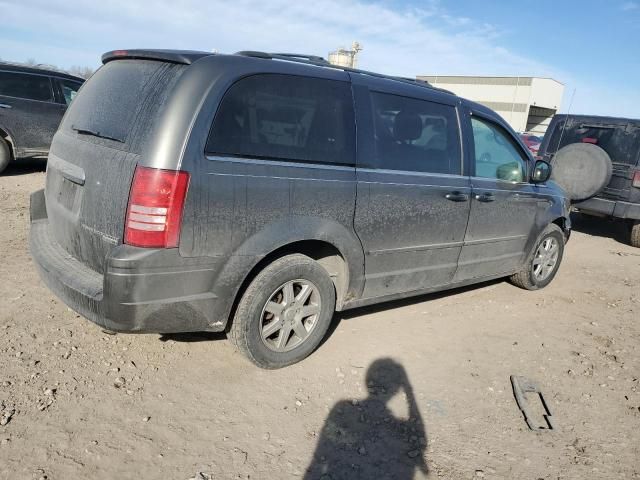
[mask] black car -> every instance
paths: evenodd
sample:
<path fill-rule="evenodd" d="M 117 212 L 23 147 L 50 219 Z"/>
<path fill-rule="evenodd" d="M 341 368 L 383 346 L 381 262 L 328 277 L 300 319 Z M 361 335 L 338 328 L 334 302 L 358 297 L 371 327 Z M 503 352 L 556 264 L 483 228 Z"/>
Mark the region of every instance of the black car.
<path fill-rule="evenodd" d="M 631 246 L 640 247 L 640 119 L 635 119 L 582 115 L 555 115 L 551 122 L 539 151 L 543 159 L 552 162 L 558 152 L 576 144 L 589 145 L 597 148 L 607 161 L 609 172 L 598 194 L 591 198 L 574 203 L 575 209 L 587 215 L 617 219 L 626 222 L 629 228 Z M 576 175 L 592 175 L 587 167 L 581 172 L 576 171 Z"/>
<path fill-rule="evenodd" d="M 47 156 L 52 139 L 64 113 L 85 80 L 78 77 L 54 70 L 0 62 L 0 173 L 4 170 L 11 160 L 26 157 Z"/>
<path fill-rule="evenodd" d="M 524 289 L 539 289 L 550 283 L 558 270 L 571 226 L 567 198 L 549 177 L 550 165 L 534 159 L 507 123 L 492 110 L 422 82 L 330 65 L 319 57 L 251 52 L 223 55 L 200 52 L 134 50 L 105 53 L 102 66 L 82 88 L 53 139 L 44 191 L 32 193 L 30 249 L 46 284 L 72 308 L 109 330 L 133 332 L 223 331 L 248 358 L 262 367 L 277 368 L 296 362 L 312 352 L 324 337 L 334 312 L 507 276 Z"/>

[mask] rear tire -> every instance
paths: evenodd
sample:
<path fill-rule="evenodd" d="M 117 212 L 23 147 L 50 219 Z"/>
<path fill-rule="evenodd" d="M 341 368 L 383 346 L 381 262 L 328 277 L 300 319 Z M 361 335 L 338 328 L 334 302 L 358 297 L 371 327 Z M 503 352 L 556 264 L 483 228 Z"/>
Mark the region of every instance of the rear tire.
<path fill-rule="evenodd" d="M 638 248 L 640 248 L 640 221 L 636 220 L 635 222 L 631 224 L 630 235 L 630 242 L 631 246 Z"/>
<path fill-rule="evenodd" d="M 4 171 L 10 162 L 11 160 L 11 150 L 7 142 L 2 138 L 0 138 L 0 174 Z"/>
<path fill-rule="evenodd" d="M 268 265 L 252 280 L 239 301 L 228 335 L 232 343 L 250 360 L 259 367 L 267 369 L 275 369 L 284 367 L 300 361 L 312 353 L 324 337 L 332 319 L 335 307 L 335 287 L 325 269 L 309 257 L 299 254 L 293 254 L 281 258 Z"/>
<path fill-rule="evenodd" d="M 522 270 L 510 277 L 511 283 L 521 288 L 528 290 L 536 290 L 546 287 L 553 279 L 557 273 L 563 257 L 565 238 L 561 229 L 555 224 L 550 224 L 540 235 L 528 257 Z"/>

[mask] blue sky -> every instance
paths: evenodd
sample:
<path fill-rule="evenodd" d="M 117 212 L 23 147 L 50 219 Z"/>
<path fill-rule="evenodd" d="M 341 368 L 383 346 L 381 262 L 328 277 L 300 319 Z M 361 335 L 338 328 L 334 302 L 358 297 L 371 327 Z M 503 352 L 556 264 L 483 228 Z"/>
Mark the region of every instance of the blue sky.
<path fill-rule="evenodd" d="M 106 2 L 81 2 L 77 0 L 0 0 L 3 26 L 0 30 L 0 58 L 12 61 L 32 59 L 66 68 L 76 65 L 98 66 L 101 53 L 117 48 L 184 48 L 233 52 L 239 50 L 291 51 L 326 55 L 328 51 L 356 40 L 365 45 L 359 61 L 362 68 L 409 76 L 432 74 L 508 75 L 550 76 L 566 84 L 564 111 L 575 88 L 572 112 L 640 117 L 640 53 L 637 46 L 640 38 L 640 0 L 578 1 L 497 2 L 464 0 L 453 2 L 441 0 L 408 1 L 392 0 L 233 0 L 114 0 Z"/>

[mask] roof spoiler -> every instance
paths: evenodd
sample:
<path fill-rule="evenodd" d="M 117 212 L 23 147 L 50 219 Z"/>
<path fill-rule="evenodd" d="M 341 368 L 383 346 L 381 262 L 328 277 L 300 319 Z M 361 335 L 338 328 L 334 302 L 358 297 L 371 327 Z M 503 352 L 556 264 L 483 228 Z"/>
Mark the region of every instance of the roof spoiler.
<path fill-rule="evenodd" d="M 203 57 L 214 55 L 214 53 L 200 51 L 178 50 L 142 49 L 132 49 L 130 50 L 116 50 L 110 51 L 102 55 L 101 59 L 103 64 L 113 60 L 124 59 L 136 59 L 157 60 L 171 63 L 184 64 L 189 65 Z"/>

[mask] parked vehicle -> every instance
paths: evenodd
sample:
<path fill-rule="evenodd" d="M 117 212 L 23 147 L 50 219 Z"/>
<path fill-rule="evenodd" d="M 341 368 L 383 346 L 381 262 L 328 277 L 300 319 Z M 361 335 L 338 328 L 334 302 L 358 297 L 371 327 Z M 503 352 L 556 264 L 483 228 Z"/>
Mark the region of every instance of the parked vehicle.
<path fill-rule="evenodd" d="M 51 290 L 78 312 L 109 330 L 131 332 L 227 331 L 231 341 L 252 361 L 265 369 L 286 366 L 311 354 L 325 334 L 335 310 L 342 310 L 503 277 L 528 290 L 545 287 L 556 275 L 570 231 L 569 204 L 559 187 L 548 181 L 550 164 L 535 161 L 506 122 L 492 110 L 421 82 L 329 65 L 319 57 L 251 52 L 223 55 L 200 52 L 131 50 L 105 53 L 102 66 L 82 88 L 57 132 L 51 148 L 45 189 L 32 194 L 30 248 L 41 275 Z"/>
<path fill-rule="evenodd" d="M 64 113 L 82 84 L 85 80 L 68 74 L 43 68 L 4 63 L 0 63 L 0 173 L 4 170 L 12 159 L 26 157 L 46 156 L 53 137 Z"/>
<path fill-rule="evenodd" d="M 629 240 L 631 245 L 640 248 L 640 119 L 633 119 L 579 115 L 555 115 L 552 120 L 539 153 L 548 161 L 553 161 L 560 151 L 576 144 L 596 146 L 609 163 L 609 175 L 596 196 L 574 204 L 575 208 L 583 214 L 617 219 L 627 223 L 630 234 Z M 589 168 L 579 173 L 586 178 L 594 174 Z"/>
<path fill-rule="evenodd" d="M 542 141 L 542 137 L 528 133 L 521 133 L 520 138 L 527 147 L 532 153 L 534 156 L 537 155 Z"/>

